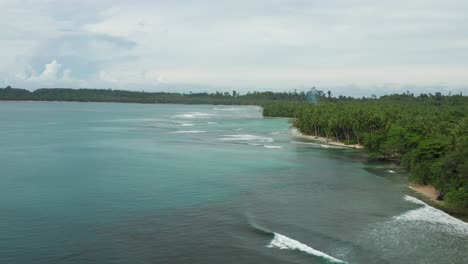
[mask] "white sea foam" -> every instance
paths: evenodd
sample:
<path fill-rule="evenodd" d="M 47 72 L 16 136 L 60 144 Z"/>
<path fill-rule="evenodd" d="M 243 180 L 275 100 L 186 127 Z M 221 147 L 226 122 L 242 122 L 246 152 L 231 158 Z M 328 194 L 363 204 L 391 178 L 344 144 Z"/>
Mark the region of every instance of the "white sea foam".
<path fill-rule="evenodd" d="M 407 195 L 406 194 L 404 198 L 407 202 L 408 201 L 415 204 L 426 206 L 429 206 L 426 203 L 414 197 Z"/>
<path fill-rule="evenodd" d="M 305 142 L 295 141 L 291 141 L 291 143 L 296 144 L 309 145 L 315 147 L 329 149 L 344 149 L 345 147 L 336 146 L 330 145 L 322 144 L 311 142 Z"/>
<path fill-rule="evenodd" d="M 207 122 L 207 124 L 218 124 L 215 122 Z"/>
<path fill-rule="evenodd" d="M 172 133 L 185 134 L 201 133 L 206 133 L 206 131 L 194 130 L 184 130 L 186 131 L 180 130 L 182 131 L 176 131 Z"/>
<path fill-rule="evenodd" d="M 387 170 L 388 173 L 395 174 L 396 172 L 392 170 Z"/>
<path fill-rule="evenodd" d="M 242 131 L 244 129 L 240 128 L 235 129 L 238 131 Z"/>
<path fill-rule="evenodd" d="M 213 108 L 213 110 L 218 111 L 232 111 L 245 110 L 245 108 Z"/>
<path fill-rule="evenodd" d="M 422 207 L 407 212 L 401 215 L 394 217 L 396 220 L 407 221 L 415 221 L 426 222 L 432 224 L 437 225 L 449 232 L 458 234 L 462 234 L 468 237 L 468 224 L 440 210 L 430 206 L 424 202 L 418 199 L 408 195 L 403 198 L 407 201 L 415 204 L 422 205 Z"/>
<path fill-rule="evenodd" d="M 283 148 L 283 146 L 269 145 L 264 145 L 265 148 L 272 149 L 279 149 Z"/>
<path fill-rule="evenodd" d="M 276 233 L 274 233 L 274 237 L 271 241 L 267 246 L 267 247 L 272 248 L 287 249 L 292 250 L 298 250 L 315 256 L 323 258 L 329 261 L 329 262 L 338 263 L 347 263 L 343 261 L 335 258 L 325 253 L 312 248 L 307 245 L 295 240 L 283 235 Z"/>
<path fill-rule="evenodd" d="M 213 116 L 217 116 L 214 114 L 198 112 L 190 112 L 190 113 L 178 115 L 174 116 L 177 118 L 186 118 L 190 119 L 199 118 L 208 118 Z"/>
<path fill-rule="evenodd" d="M 190 123 L 183 123 L 178 125 L 182 126 L 194 126 L 194 124 Z"/>
<path fill-rule="evenodd" d="M 241 134 L 237 135 L 224 135 L 224 137 L 222 138 L 220 138 L 220 140 L 229 141 L 249 141 L 268 142 L 272 142 L 274 141 L 273 138 L 260 136 L 247 134 Z"/>
<path fill-rule="evenodd" d="M 277 131 L 273 132 L 270 133 L 273 135 L 277 135 L 282 133 L 278 131 Z"/>
<path fill-rule="evenodd" d="M 310 145 L 318 147 L 321 147 L 322 144 L 320 144 L 312 142 L 305 142 L 295 141 L 291 141 L 291 143 L 295 144 Z"/>

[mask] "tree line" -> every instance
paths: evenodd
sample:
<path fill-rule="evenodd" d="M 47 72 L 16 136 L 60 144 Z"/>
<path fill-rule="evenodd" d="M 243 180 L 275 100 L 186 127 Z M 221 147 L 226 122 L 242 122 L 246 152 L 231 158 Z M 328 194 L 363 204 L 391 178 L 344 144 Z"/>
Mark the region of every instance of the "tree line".
<path fill-rule="evenodd" d="M 205 92 L 199 93 L 174 93 L 156 92 L 130 91 L 106 89 L 78 89 L 56 88 L 48 88 L 38 89 L 32 92 L 28 90 L 10 87 L 0 88 L 0 100 L 18 100 L 41 101 L 64 101 L 87 102 L 114 102 L 137 103 L 168 103 L 191 104 L 204 104 L 245 105 L 261 105 L 267 102 L 275 101 L 304 102 L 307 95 L 303 92 L 299 93 L 295 92 L 250 92 L 242 95 L 235 91 L 229 92 L 218 92 L 209 93 Z"/>
<path fill-rule="evenodd" d="M 459 94 L 451 96 L 445 96 L 440 93 L 415 95 L 408 93 L 383 96 L 379 98 L 327 98 L 322 94 L 320 103 L 315 104 L 281 103 L 272 103 L 264 105 L 264 116 L 279 116 L 295 118 L 294 124 L 303 134 L 320 136 L 350 144 L 360 144 L 364 146 L 372 158 L 391 160 L 399 163 L 410 171 L 410 180 L 417 183 L 433 185 L 439 192 L 439 199 L 466 212 L 468 208 L 468 98 Z"/>

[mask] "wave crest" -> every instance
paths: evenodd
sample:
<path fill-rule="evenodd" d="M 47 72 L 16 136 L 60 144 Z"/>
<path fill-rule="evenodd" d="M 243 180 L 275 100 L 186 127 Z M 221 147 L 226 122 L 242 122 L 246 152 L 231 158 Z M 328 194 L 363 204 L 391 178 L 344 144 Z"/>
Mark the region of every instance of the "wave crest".
<path fill-rule="evenodd" d="M 186 118 L 190 119 L 199 118 L 207 118 L 212 117 L 217 115 L 214 114 L 198 112 L 189 112 L 191 113 L 177 115 L 174 117 L 179 118 Z"/>
<path fill-rule="evenodd" d="M 264 148 L 271 149 L 279 149 L 283 148 L 283 146 L 269 145 L 264 145 Z"/>
<path fill-rule="evenodd" d="M 196 130 L 182 130 L 180 131 L 175 131 L 172 133 L 182 134 L 186 134 L 201 133 L 206 133 L 206 131 Z"/>
<path fill-rule="evenodd" d="M 422 205 L 422 207 L 409 211 L 393 218 L 397 220 L 406 221 L 419 221 L 426 222 L 432 224 L 438 225 L 443 228 L 447 231 L 452 233 L 461 234 L 468 237 L 468 224 L 463 221 L 456 218 L 440 210 L 430 206 L 424 202 L 412 196 L 407 195 L 403 198 L 407 201 L 418 205 Z"/>
<path fill-rule="evenodd" d="M 268 142 L 272 142 L 274 141 L 273 138 L 260 136 L 247 134 L 241 134 L 237 135 L 224 135 L 224 137 L 222 138 L 220 138 L 220 140 L 229 141 L 249 141 Z"/>
<path fill-rule="evenodd" d="M 312 248 L 307 245 L 283 235 L 274 232 L 274 236 L 270 243 L 266 247 L 273 248 L 285 249 L 294 250 L 298 250 L 324 259 L 329 262 L 334 263 L 347 263 L 343 261 L 333 257 L 325 253 Z"/>

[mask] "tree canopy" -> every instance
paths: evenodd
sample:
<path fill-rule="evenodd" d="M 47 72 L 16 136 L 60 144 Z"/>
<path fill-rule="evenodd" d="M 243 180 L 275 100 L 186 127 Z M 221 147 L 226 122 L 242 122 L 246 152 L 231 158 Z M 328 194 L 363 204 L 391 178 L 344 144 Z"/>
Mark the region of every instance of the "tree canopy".
<path fill-rule="evenodd" d="M 319 104 L 273 103 L 264 105 L 264 115 L 273 116 L 296 117 L 294 124 L 303 134 L 320 136 L 351 144 L 362 144 L 369 153 L 372 158 L 392 160 L 409 169 L 411 174 L 410 180 L 417 183 L 434 185 L 439 193 L 439 198 L 454 206 L 468 210 L 468 98 L 461 95 L 443 96 L 440 92 L 433 95 L 422 94 L 418 96 L 407 93 L 384 96 L 378 99 L 374 98 L 355 99 L 351 98 L 323 98 Z"/>

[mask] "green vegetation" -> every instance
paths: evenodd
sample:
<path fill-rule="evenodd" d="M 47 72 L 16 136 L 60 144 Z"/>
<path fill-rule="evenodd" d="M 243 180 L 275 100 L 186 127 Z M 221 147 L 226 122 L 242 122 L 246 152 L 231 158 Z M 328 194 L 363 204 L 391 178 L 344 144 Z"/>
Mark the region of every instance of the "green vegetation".
<path fill-rule="evenodd" d="M 294 125 L 304 134 L 321 136 L 351 144 L 362 144 L 369 153 L 371 158 L 391 160 L 399 163 L 411 172 L 410 180 L 416 183 L 433 185 L 439 192 L 439 198 L 452 207 L 467 212 L 468 208 L 468 98 L 461 95 L 444 96 L 440 93 L 415 96 L 409 93 L 359 99 L 341 96 L 337 98 L 332 97 L 330 92 L 326 93 L 313 89 L 307 93 L 292 92 L 288 93 L 256 92 L 241 95 L 234 91 L 230 93 L 191 93 L 187 94 L 135 92 L 115 90 L 91 89 L 40 89 L 33 91 L 8 87 L 0 90 L 0 100 L 64 101 L 93 102 L 169 103 L 194 104 L 218 104 L 259 105 L 263 106 L 265 116 L 295 118 Z"/>
<path fill-rule="evenodd" d="M 240 105 L 262 105 L 266 103 L 275 101 L 288 102 L 305 102 L 305 93 L 300 93 L 292 92 L 288 93 L 258 92 L 248 93 L 244 95 L 239 95 L 235 90 L 231 93 L 226 92 L 204 93 L 190 93 L 186 94 L 157 92 L 153 93 L 149 92 L 141 92 L 104 89 L 64 89 L 60 88 L 48 89 L 38 89 L 32 92 L 22 89 L 7 87 L 0 90 L 0 100 L 17 100 L 40 101 L 64 101 L 87 102 L 114 102 L 137 103 L 167 103 L 190 104 L 209 104 Z"/>
<path fill-rule="evenodd" d="M 321 136 L 351 144 L 360 144 L 364 146 L 372 158 L 390 160 L 397 162 L 411 171 L 410 181 L 417 183 L 433 185 L 439 191 L 439 200 L 445 200 L 449 206 L 466 211 L 468 207 L 468 98 L 460 95 L 450 96 L 443 96 L 439 93 L 432 95 L 422 94 L 416 97 L 412 94 L 408 94 L 384 96 L 378 99 L 364 98 L 360 99 L 344 98 L 328 98 L 323 95 L 319 96 L 321 103 L 315 105 L 303 104 L 281 103 L 268 104 L 264 106 L 264 115 L 273 116 L 296 117 L 294 125 L 304 134 Z"/>

